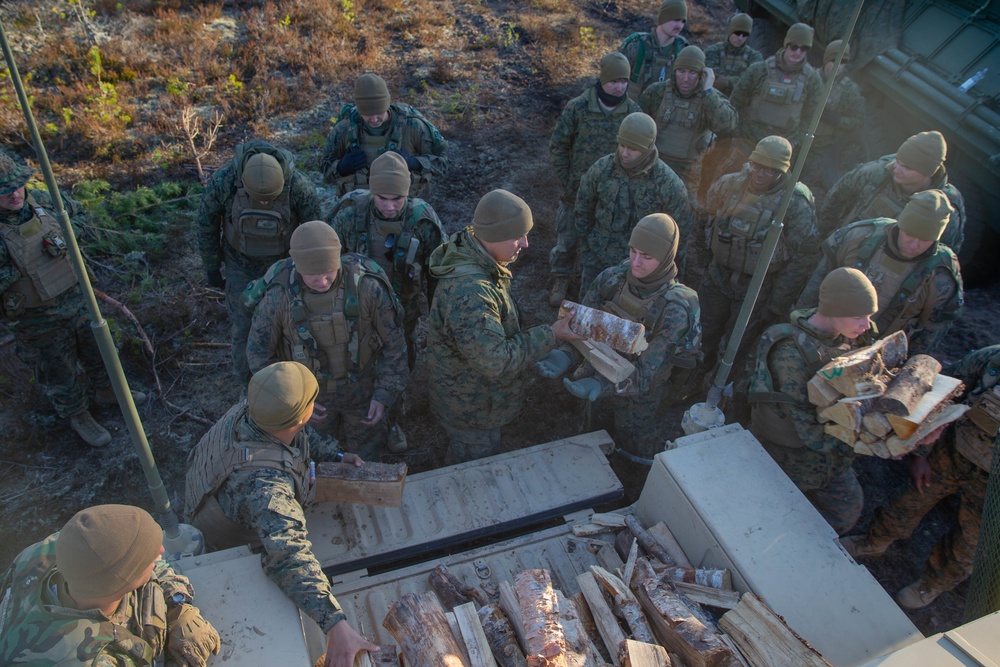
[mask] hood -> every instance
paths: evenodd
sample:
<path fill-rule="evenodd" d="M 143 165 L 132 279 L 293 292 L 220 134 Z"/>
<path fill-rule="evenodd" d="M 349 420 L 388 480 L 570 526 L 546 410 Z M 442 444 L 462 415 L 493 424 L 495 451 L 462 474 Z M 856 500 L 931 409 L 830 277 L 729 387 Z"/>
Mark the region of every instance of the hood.
<path fill-rule="evenodd" d="M 242 172 L 243 166 L 250 157 L 259 153 L 265 153 L 274 157 L 282 167 L 283 174 L 286 185 L 290 182 L 295 166 L 293 154 L 289 151 L 275 147 L 262 139 L 254 139 L 240 144 L 236 147 L 233 160 L 238 181 L 242 181 Z"/>

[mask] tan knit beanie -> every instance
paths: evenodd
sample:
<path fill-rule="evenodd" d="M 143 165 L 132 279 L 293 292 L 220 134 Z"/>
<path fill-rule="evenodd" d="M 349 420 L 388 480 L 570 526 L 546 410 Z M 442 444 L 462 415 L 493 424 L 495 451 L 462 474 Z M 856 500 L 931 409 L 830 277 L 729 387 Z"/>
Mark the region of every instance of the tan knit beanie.
<path fill-rule="evenodd" d="M 629 242 L 630 247 L 655 258 L 661 263 L 672 263 L 675 259 L 679 244 L 679 230 L 677 224 L 671 216 L 661 213 L 656 213 L 645 216 L 637 223 L 631 234 Z"/>
<path fill-rule="evenodd" d="M 805 23 L 794 23 L 787 31 L 783 44 L 786 46 L 790 44 L 804 45 L 810 48 L 813 43 L 814 29 Z"/>
<path fill-rule="evenodd" d="M 751 17 L 745 13 L 738 13 L 731 18 L 728 25 L 728 30 L 727 37 L 736 32 L 745 32 L 749 34 L 752 32 L 753 22 Z"/>
<path fill-rule="evenodd" d="M 80 511 L 72 517 L 58 534 L 55 547 L 56 566 L 67 582 L 70 594 L 75 598 L 118 598 L 131 591 L 134 583 L 159 556 L 163 537 L 162 530 L 149 513 L 137 507 L 112 504 L 92 507 Z"/>
<path fill-rule="evenodd" d="M 297 227 L 293 232 L 290 239 L 290 249 L 289 253 L 295 264 L 296 271 L 301 274 L 314 275 L 329 273 L 341 269 L 341 243 L 336 233 L 328 223 L 318 220 L 304 223 Z"/>
<path fill-rule="evenodd" d="M 750 161 L 787 173 L 791 165 L 792 146 L 788 140 L 781 136 L 771 135 L 760 140 L 749 157 Z"/>
<path fill-rule="evenodd" d="M 672 20 L 682 19 L 687 20 L 688 12 L 685 0 L 663 0 L 657 13 L 656 26 Z"/>
<path fill-rule="evenodd" d="M 829 317 L 861 317 L 874 314 L 878 309 L 878 299 L 876 290 L 866 275 L 855 268 L 840 267 L 831 271 L 821 283 L 819 297 L 819 314 Z"/>
<path fill-rule="evenodd" d="M 354 88 L 354 98 L 357 109 L 361 115 L 370 116 L 380 114 L 388 110 L 391 99 L 386 83 L 382 78 L 374 74 L 369 73 L 361 76 L 356 80 Z"/>
<path fill-rule="evenodd" d="M 933 175 L 945 161 L 947 152 L 947 144 L 942 134 L 937 131 L 928 131 L 911 136 L 902 144 L 896 154 L 896 158 L 905 166 L 927 176 Z"/>
<path fill-rule="evenodd" d="M 407 196 L 409 192 L 411 177 L 405 161 L 400 154 L 391 151 L 382 154 L 371 163 L 369 177 L 369 189 L 374 195 L 391 196 Z"/>
<path fill-rule="evenodd" d="M 647 151 L 652 147 L 656 139 L 656 125 L 654 120 L 643 112 L 632 112 L 622 121 L 617 136 L 617 143 L 636 150 Z"/>
<path fill-rule="evenodd" d="M 928 190 L 913 194 L 896 221 L 901 231 L 913 237 L 926 241 L 935 241 L 939 240 L 948 223 L 954 209 L 947 197 L 941 190 Z"/>
<path fill-rule="evenodd" d="M 284 186 L 284 176 L 280 163 L 271 155 L 264 153 L 256 153 L 248 158 L 242 169 L 242 184 L 252 199 L 259 201 L 272 201 L 280 195 Z"/>
<path fill-rule="evenodd" d="M 628 60 L 622 53 L 615 51 L 604 56 L 600 62 L 600 72 L 599 79 L 601 84 L 620 79 L 628 79 L 630 75 L 630 66 Z"/>
<path fill-rule="evenodd" d="M 499 242 L 518 239 L 527 234 L 533 226 L 533 217 L 530 209 L 523 199 L 503 189 L 496 189 L 483 196 L 478 203 L 473 216 L 473 229 L 476 237 L 486 242 Z"/>
<path fill-rule="evenodd" d="M 675 59 L 673 69 L 688 69 L 700 73 L 705 69 L 705 54 L 698 46 L 690 45 L 685 47 L 680 51 Z"/>
<path fill-rule="evenodd" d="M 831 62 L 834 62 L 843 43 L 843 40 L 838 39 L 830 42 L 824 51 L 823 60 L 824 65 Z M 841 63 L 846 63 L 850 62 L 850 48 L 848 45 L 848 48 L 845 52 Z"/>
<path fill-rule="evenodd" d="M 301 363 L 290 361 L 283 361 L 272 364 L 258 371 L 252 376 L 247 391 L 249 414 L 254 423 L 262 429 L 269 432 L 280 431 L 299 424 L 303 417 L 318 395 L 318 383 L 312 372 Z"/>

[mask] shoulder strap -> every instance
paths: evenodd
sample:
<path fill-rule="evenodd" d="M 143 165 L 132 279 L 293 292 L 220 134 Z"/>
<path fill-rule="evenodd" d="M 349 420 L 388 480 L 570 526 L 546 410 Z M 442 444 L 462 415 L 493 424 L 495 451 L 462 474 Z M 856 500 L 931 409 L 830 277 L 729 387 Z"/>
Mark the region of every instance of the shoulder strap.
<path fill-rule="evenodd" d="M 809 366 L 823 365 L 824 356 L 811 338 L 798 328 L 788 322 L 769 327 L 762 335 L 757 348 L 757 361 L 755 371 L 751 381 L 751 390 L 748 398 L 749 402 L 767 402 L 793 404 L 799 403 L 785 393 L 775 391 L 768 361 L 769 354 L 774 345 L 786 339 L 792 339 Z"/>
<path fill-rule="evenodd" d="M 699 313 L 700 309 L 697 293 L 692 289 L 680 283 L 674 283 L 654 300 L 643 322 L 648 331 L 658 322 L 663 312 L 670 303 L 678 304 L 684 308 L 688 317 L 688 325 L 686 334 L 678 341 L 669 356 L 668 361 L 671 365 L 687 369 L 695 368 L 701 355 L 701 330 Z"/>

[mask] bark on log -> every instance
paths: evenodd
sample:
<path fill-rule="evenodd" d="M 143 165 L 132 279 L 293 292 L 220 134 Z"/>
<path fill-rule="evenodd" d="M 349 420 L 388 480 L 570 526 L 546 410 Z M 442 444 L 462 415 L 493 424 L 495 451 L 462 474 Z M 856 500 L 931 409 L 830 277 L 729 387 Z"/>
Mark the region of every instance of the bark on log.
<path fill-rule="evenodd" d="M 685 595 L 692 600 L 702 605 L 729 610 L 734 608 L 739 601 L 740 595 L 738 591 L 720 589 L 687 582 L 678 581 L 673 584 L 677 591 Z"/>
<path fill-rule="evenodd" d="M 610 313 L 564 300 L 559 309 L 559 319 L 564 318 L 570 310 L 574 310 L 575 314 L 571 323 L 571 330 L 596 341 L 605 343 L 622 354 L 638 354 L 648 347 L 645 335 L 645 329 L 642 324 L 621 318 Z"/>
<path fill-rule="evenodd" d="M 638 601 L 632 592 L 623 581 L 606 570 L 598 566 L 591 566 L 591 572 L 594 576 L 596 581 L 607 591 L 611 598 L 618 615 L 624 619 L 633 637 L 641 642 L 655 643 L 655 637 Z M 613 649 L 609 646 L 609 651 Z"/>
<path fill-rule="evenodd" d="M 516 574 L 514 578 L 514 587 L 521 615 L 526 654 L 529 667 L 568 667 L 566 638 L 559 621 L 559 609 L 556 595 L 548 570 L 526 570 Z"/>
<path fill-rule="evenodd" d="M 632 515 L 626 515 L 626 524 L 629 530 L 638 541 L 640 546 L 651 556 L 656 558 L 666 565 L 677 565 L 668 552 L 659 545 L 639 523 L 637 519 Z"/>
<path fill-rule="evenodd" d="M 924 354 L 917 354 L 908 359 L 896 376 L 889 384 L 882 396 L 876 402 L 876 408 L 888 415 L 894 415 L 909 416 L 923 395 L 930 390 L 935 378 L 941 370 L 942 366 L 936 359 Z"/>
<path fill-rule="evenodd" d="M 963 383 L 956 378 L 942 375 L 937 375 L 932 381 L 931 388 L 919 398 L 918 402 L 908 415 L 887 414 L 886 418 L 892 426 L 896 435 L 903 439 L 911 437 L 917 430 L 920 424 L 928 419 L 945 404 L 960 395 L 964 387 Z"/>
<path fill-rule="evenodd" d="M 410 667 L 470 667 L 462 655 L 462 650 L 452 633 L 444 612 L 434 593 L 428 592 L 420 594 L 406 594 L 390 607 L 382 624 L 396 640 Z"/>
<path fill-rule="evenodd" d="M 407 469 L 406 463 L 388 464 L 367 461 L 361 468 L 351 463 L 340 463 L 325 462 L 317 464 L 315 491 L 315 502 L 336 502 L 380 506 L 401 507 Z"/>
<path fill-rule="evenodd" d="M 500 667 L 527 667 L 527 662 L 523 652 L 518 645 L 516 635 L 510 621 L 497 604 L 489 604 L 479 608 L 478 615 L 494 658 Z"/>
<path fill-rule="evenodd" d="M 446 610 L 451 611 L 458 606 L 474 600 L 480 607 L 486 605 L 488 601 L 483 593 L 479 590 L 466 584 L 451 573 L 445 565 L 440 564 L 428 575 L 428 580 L 432 588 L 437 594 Z"/>
<path fill-rule="evenodd" d="M 653 526 L 648 531 L 650 535 L 670 556 L 678 567 L 693 568 L 692 564 L 687 559 L 686 555 L 665 523 L 661 521 Z"/>
<path fill-rule="evenodd" d="M 672 667 L 671 660 L 665 649 L 657 644 L 646 643 L 627 639 L 620 644 L 618 651 L 618 660 L 622 667 Z"/>
<path fill-rule="evenodd" d="M 577 609 L 576 605 L 559 590 L 555 590 L 558 609 L 558 618 L 566 643 L 566 663 L 568 667 L 601 667 L 605 664 L 597 647 L 588 633 Z M 542 663 L 547 667 L 549 663 Z"/>
<path fill-rule="evenodd" d="M 526 646 L 521 613 L 516 593 L 511 583 L 502 580 L 499 585 L 500 601 L 500 605 L 510 622 L 522 651 L 526 653 Z"/>
<path fill-rule="evenodd" d="M 756 594 L 746 593 L 736 608 L 724 614 L 719 625 L 735 642 L 744 656 L 753 667 L 771 667 L 775 665 L 794 665 L 798 667 L 831 667 L 829 663 L 817 652 L 807 644 L 772 610 Z"/>
<path fill-rule="evenodd" d="M 905 333 L 899 331 L 867 347 L 856 350 L 848 354 L 834 359 L 819 370 L 816 375 L 825 380 L 844 396 L 859 396 L 858 384 L 877 383 L 878 379 L 885 374 L 886 368 L 895 368 L 904 364 L 907 358 L 907 341 Z M 872 393 L 869 389 L 865 393 Z"/>

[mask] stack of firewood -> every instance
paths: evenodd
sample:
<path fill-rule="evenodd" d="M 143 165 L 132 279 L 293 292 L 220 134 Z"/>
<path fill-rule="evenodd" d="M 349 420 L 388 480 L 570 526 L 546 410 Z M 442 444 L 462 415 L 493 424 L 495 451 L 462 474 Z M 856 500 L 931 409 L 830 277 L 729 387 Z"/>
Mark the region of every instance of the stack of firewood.
<path fill-rule="evenodd" d="M 567 599 L 549 569 L 524 570 L 496 587 L 473 588 L 439 565 L 429 578 L 432 591 L 406 594 L 391 606 L 383 624 L 399 645 L 383 647 L 378 663 L 365 656 L 365 664 L 397 664 L 396 653 L 401 653 L 408 667 L 717 667 L 747 665 L 758 667 L 785 664 L 812 666 L 829 665 L 755 595 L 735 592 L 728 571 L 693 569 L 663 523 L 646 530 L 631 515 L 594 515 L 590 523 L 573 527 L 576 537 L 592 548 L 600 563 L 575 579 L 581 592 Z M 618 531 L 614 545 L 589 536 L 602 532 Z M 722 614 L 717 624 L 708 608 Z"/>
<path fill-rule="evenodd" d="M 852 446 L 856 453 L 884 458 L 898 458 L 915 450 L 922 439 L 937 428 L 958 419 L 969 407 L 953 403 L 965 388 L 958 379 L 940 374 L 941 364 L 931 356 L 918 354 L 908 358 L 907 341 L 904 332 L 898 332 L 874 344 L 833 360 L 818 371 L 808 384 L 809 401 L 817 407 L 817 415 L 827 433 Z"/>

